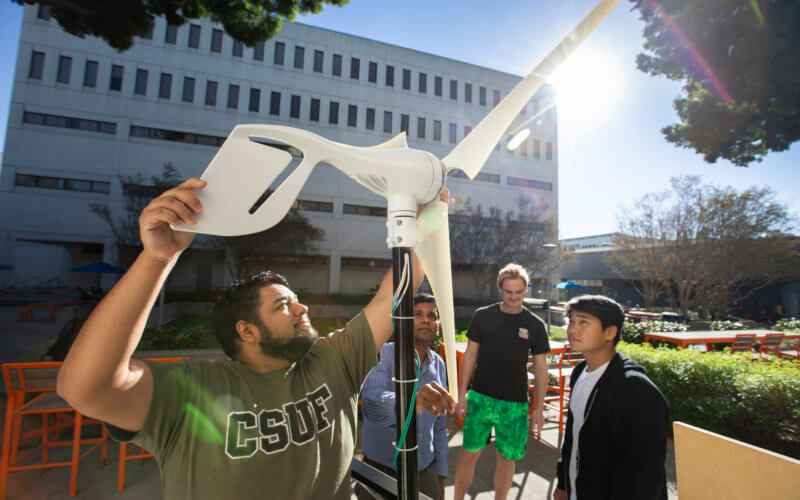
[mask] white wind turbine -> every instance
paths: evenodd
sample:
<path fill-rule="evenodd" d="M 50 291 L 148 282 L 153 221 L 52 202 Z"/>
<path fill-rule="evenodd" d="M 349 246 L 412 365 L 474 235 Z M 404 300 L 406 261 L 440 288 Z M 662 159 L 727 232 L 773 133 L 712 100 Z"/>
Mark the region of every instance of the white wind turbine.
<path fill-rule="evenodd" d="M 447 205 L 437 199 L 449 171 L 460 168 L 471 180 L 477 175 L 495 146 L 523 108 L 555 70 L 614 8 L 621 0 L 602 0 L 474 129 L 441 160 L 429 152 L 408 148 L 404 133 L 373 147 L 358 147 L 337 143 L 303 130 L 285 126 L 258 124 L 236 126 L 202 175 L 208 186 L 197 193 L 204 207 L 195 226 L 180 226 L 175 229 L 224 236 L 235 236 L 263 231 L 275 225 L 286 215 L 314 167 L 322 161 L 334 166 L 368 189 L 387 198 L 387 245 L 392 248 L 416 248 L 437 301 L 444 335 L 450 393 L 456 398 L 458 385 L 456 374 L 454 317 Z M 266 189 L 282 174 L 286 177 L 264 201 Z M 303 158 L 294 170 L 285 175 L 293 158 Z M 425 204 L 429 205 L 416 222 L 417 204 Z"/>

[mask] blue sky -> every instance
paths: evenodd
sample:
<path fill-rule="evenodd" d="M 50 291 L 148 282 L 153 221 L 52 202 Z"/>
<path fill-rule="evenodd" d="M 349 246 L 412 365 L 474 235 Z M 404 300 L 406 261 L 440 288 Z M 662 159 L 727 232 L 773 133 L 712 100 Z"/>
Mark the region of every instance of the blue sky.
<path fill-rule="evenodd" d="M 794 201 L 800 190 L 800 177 L 794 169 L 800 166 L 798 146 L 787 152 L 770 154 L 763 162 L 744 169 L 723 161 L 708 165 L 693 151 L 674 147 L 663 139 L 660 129 L 677 121 L 671 102 L 680 93 L 680 84 L 640 73 L 635 67 L 635 58 L 642 48 L 642 24 L 628 2 L 624 0 L 575 53 L 576 63 L 563 76 L 561 97 L 583 106 L 559 105 L 559 236 L 564 238 L 613 232 L 617 229 L 616 216 L 642 194 L 663 189 L 671 176 L 686 174 L 702 175 L 704 181 L 744 189 L 752 185 L 771 186 L 796 215 L 800 210 L 800 200 Z M 594 5 L 594 0 L 504 0 L 500 2 L 431 0 L 352 0 L 343 8 L 327 7 L 322 14 L 297 18 L 301 22 L 464 61 L 520 75 L 527 74 Z M 8 0 L 0 1 L 0 144 L 5 144 L 5 129 L 18 44 L 22 8 Z"/>

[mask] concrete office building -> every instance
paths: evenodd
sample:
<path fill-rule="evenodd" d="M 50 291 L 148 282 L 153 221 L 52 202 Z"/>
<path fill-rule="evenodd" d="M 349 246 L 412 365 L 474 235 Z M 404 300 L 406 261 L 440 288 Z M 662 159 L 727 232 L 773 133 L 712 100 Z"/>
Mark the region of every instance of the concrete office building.
<path fill-rule="evenodd" d="M 521 78 L 517 76 L 389 44 L 296 23 L 289 24 L 273 39 L 249 49 L 223 32 L 221 26 L 202 18 L 176 28 L 159 19 L 149 37 L 136 39 L 130 51 L 117 52 L 95 37 L 77 38 L 65 33 L 44 7 L 25 5 L 0 180 L 0 263 L 15 267 L 4 284 L 33 284 L 48 280 L 66 286 L 97 284 L 97 276 L 77 276 L 68 269 L 91 262 L 114 259 L 114 240 L 107 224 L 89 210 L 90 203 L 108 204 L 117 217 L 124 209 L 125 179 L 142 173 L 144 180 L 160 174 L 165 163 L 172 163 L 183 177 L 199 176 L 233 126 L 243 123 L 271 123 L 303 128 L 332 140 L 355 145 L 377 145 L 406 130 L 409 146 L 445 156 Z M 385 202 L 329 165 L 317 166 L 298 198 L 299 211 L 326 234 L 312 254 L 287 258 L 276 267 L 289 276 L 296 288 L 319 292 L 363 292 L 376 285 L 391 256 L 385 245 Z M 514 207 L 519 196 L 528 197 L 543 214 L 554 219 L 557 202 L 557 143 L 553 88 L 544 87 L 529 104 L 516 123 L 531 120 L 531 136 L 515 151 L 507 151 L 505 136 L 475 181 L 452 175 L 447 184 L 455 197 L 505 209 Z M 224 251 L 191 247 L 168 283 L 171 288 L 191 290 L 221 287 L 226 279 Z M 459 294 L 469 294 L 471 279 L 457 276 Z"/>

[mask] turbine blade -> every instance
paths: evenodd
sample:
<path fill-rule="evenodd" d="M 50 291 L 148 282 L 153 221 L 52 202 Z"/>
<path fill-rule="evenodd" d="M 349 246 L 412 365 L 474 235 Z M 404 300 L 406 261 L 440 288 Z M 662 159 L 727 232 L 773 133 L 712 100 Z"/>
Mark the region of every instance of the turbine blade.
<path fill-rule="evenodd" d="M 447 172 L 457 168 L 465 172 L 470 179 L 474 179 L 483 166 L 494 147 L 522 109 L 554 71 L 617 5 L 620 0 L 602 0 L 545 58 L 515 87 L 509 93 L 442 161 Z"/>
<path fill-rule="evenodd" d="M 451 396 L 457 401 L 458 395 L 457 365 L 455 347 L 455 330 L 453 296 L 449 236 L 449 226 L 447 214 L 448 205 L 437 199 L 429 203 L 417 220 L 417 234 L 418 240 L 416 251 L 424 268 L 435 297 L 442 327 L 445 346 L 448 385 Z"/>

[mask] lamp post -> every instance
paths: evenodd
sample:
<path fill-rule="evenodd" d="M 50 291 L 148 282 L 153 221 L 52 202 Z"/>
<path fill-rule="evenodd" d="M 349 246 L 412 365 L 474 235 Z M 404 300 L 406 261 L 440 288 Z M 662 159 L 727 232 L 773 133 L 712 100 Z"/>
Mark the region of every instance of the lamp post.
<path fill-rule="evenodd" d="M 547 277 L 546 286 L 547 294 L 546 292 L 547 308 L 547 333 L 549 338 L 551 331 L 551 313 L 549 301 L 550 295 L 550 256 L 552 249 L 556 248 L 555 244 L 548 243 L 542 246 L 547 250 Z"/>

